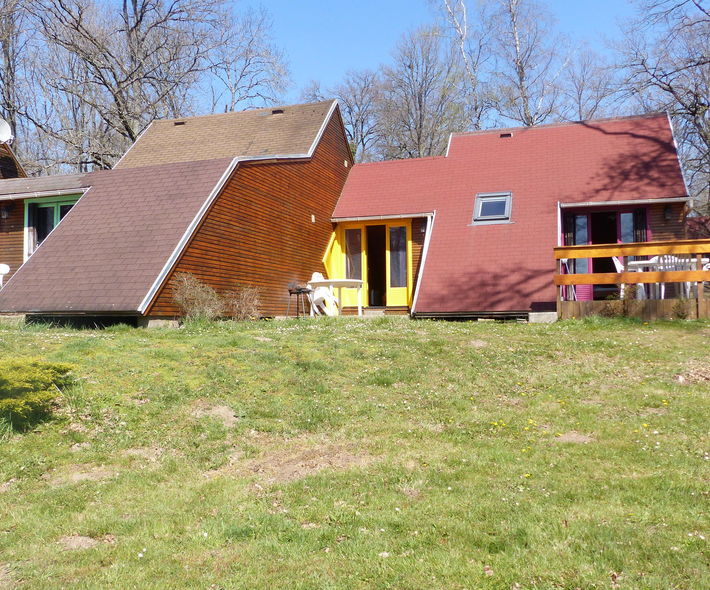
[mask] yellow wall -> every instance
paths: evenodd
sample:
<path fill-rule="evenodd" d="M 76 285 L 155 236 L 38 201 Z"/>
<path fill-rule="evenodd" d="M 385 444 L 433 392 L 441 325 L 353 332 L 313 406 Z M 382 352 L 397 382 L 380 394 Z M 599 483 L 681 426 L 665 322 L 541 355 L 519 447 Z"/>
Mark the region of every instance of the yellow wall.
<path fill-rule="evenodd" d="M 367 257 L 374 254 L 368 252 L 365 228 L 368 226 L 381 225 L 386 227 L 386 276 L 387 294 L 386 298 L 387 306 L 411 306 L 414 288 L 414 283 L 412 259 L 412 228 L 411 219 L 397 219 L 393 220 L 379 220 L 364 222 L 347 222 L 337 224 L 323 260 L 329 278 L 345 278 L 346 274 L 345 251 L 345 229 L 360 229 L 362 233 L 362 278 L 364 282 L 362 290 L 362 302 L 364 307 L 368 306 Z M 406 227 L 407 243 L 407 287 L 393 288 L 390 284 L 389 227 Z M 357 305 L 357 289 L 343 289 L 343 300 L 340 305 L 349 307 Z"/>

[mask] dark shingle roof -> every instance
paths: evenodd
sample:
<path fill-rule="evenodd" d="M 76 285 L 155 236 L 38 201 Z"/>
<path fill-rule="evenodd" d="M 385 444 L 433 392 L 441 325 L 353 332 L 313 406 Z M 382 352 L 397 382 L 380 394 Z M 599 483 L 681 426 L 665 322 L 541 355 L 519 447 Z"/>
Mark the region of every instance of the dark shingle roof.
<path fill-rule="evenodd" d="M 132 168 L 159 164 L 192 161 L 226 157 L 250 156 L 256 157 L 292 155 L 303 155 L 309 152 L 334 104 L 333 100 L 322 102 L 186 118 L 154 121 L 138 139 L 117 164 L 116 169 Z"/>
<path fill-rule="evenodd" d="M 82 312 L 127 312 L 136 311 L 191 223 L 231 163 L 232 159 L 217 159 L 208 161 L 172 164 L 134 169 L 103 171 L 87 174 L 82 180 L 92 186 L 29 259 L 8 282 L 0 293 L 0 311 L 13 312 L 71 313 Z"/>

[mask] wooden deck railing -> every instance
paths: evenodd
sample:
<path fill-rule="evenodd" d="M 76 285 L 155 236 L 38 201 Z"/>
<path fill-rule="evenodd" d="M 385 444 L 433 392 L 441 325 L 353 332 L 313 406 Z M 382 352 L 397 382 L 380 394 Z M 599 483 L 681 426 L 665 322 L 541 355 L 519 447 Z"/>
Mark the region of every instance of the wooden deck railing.
<path fill-rule="evenodd" d="M 587 285 L 607 285 L 612 284 L 623 285 L 669 283 L 697 283 L 696 295 L 697 301 L 697 317 L 706 317 L 707 313 L 704 294 L 704 282 L 710 282 L 710 270 L 703 270 L 703 258 L 707 258 L 710 253 L 710 239 L 686 240 L 628 243 L 622 244 L 599 244 L 576 246 L 565 246 L 553 248 L 557 269 L 554 279 L 557 290 L 558 314 L 561 314 L 561 306 L 563 302 L 563 290 L 564 286 Z M 669 271 L 628 271 L 628 257 L 653 257 L 662 255 L 677 255 L 695 261 L 695 270 Z M 625 272 L 615 273 L 563 273 L 563 262 L 567 260 L 604 258 L 616 257 L 624 264 Z"/>

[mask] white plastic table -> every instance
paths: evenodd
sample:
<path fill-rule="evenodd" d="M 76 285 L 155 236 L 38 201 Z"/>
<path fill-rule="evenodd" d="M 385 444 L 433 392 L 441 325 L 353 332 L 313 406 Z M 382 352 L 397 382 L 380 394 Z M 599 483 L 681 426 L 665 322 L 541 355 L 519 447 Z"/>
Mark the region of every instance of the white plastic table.
<path fill-rule="evenodd" d="M 338 288 L 338 299 L 339 305 L 342 306 L 342 288 L 357 288 L 358 316 L 362 316 L 362 304 L 361 293 L 363 282 L 362 280 L 350 279 L 324 279 L 320 280 L 313 280 L 308 282 L 308 286 L 312 288 L 321 287 L 328 287 L 332 295 L 334 288 Z M 311 315 L 313 315 L 313 309 L 311 309 Z M 340 308 L 339 306 L 338 312 L 340 315 Z"/>

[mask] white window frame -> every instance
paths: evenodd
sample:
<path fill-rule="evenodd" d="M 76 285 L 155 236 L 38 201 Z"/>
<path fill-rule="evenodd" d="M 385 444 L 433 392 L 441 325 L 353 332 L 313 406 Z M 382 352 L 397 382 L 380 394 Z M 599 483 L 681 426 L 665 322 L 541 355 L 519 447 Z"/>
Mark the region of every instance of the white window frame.
<path fill-rule="evenodd" d="M 511 223 L 512 199 L 512 192 L 506 191 L 507 192 L 487 193 L 482 193 L 476 194 L 474 205 L 474 211 L 472 225 L 477 225 L 500 224 Z M 496 216 L 482 216 L 481 211 L 484 203 L 492 201 L 505 201 L 505 214 Z"/>

